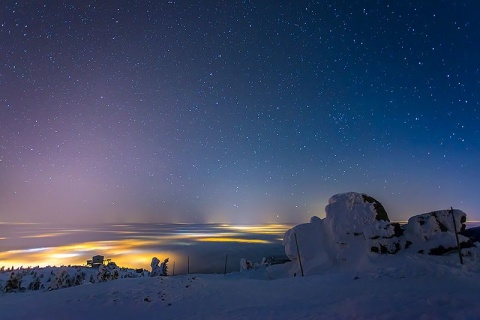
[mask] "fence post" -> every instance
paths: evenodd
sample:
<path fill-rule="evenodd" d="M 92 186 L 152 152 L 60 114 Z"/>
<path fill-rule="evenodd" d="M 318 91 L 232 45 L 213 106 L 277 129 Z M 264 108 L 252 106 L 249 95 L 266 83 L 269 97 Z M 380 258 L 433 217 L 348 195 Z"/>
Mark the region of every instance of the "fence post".
<path fill-rule="evenodd" d="M 450 211 L 452 215 L 453 222 L 455 235 L 456 239 L 458 252 L 459 256 L 460 263 L 463 265 L 463 260 L 461 252 L 461 248 L 460 245 L 457 231 L 455 218 L 454 215 L 453 207 L 451 207 Z"/>
<path fill-rule="evenodd" d="M 191 273 L 189 271 L 189 255 L 187 258 L 187 274 Z"/>
<path fill-rule="evenodd" d="M 228 254 L 226 254 L 225 259 L 224 274 L 225 275 L 226 275 L 227 267 Z"/>
<path fill-rule="evenodd" d="M 172 276 L 175 276 L 175 260 L 173 263 L 173 267 Z"/>
<path fill-rule="evenodd" d="M 300 268 L 301 270 L 301 274 L 303 278 L 304 275 L 303 268 L 300 254 L 297 238 L 296 233 L 294 233 L 295 240 L 297 252 L 298 257 L 299 261 Z"/>

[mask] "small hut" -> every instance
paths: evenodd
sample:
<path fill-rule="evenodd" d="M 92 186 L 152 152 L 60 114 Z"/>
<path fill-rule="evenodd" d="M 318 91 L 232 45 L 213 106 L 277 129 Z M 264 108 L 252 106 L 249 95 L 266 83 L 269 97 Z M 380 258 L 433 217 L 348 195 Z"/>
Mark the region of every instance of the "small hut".
<path fill-rule="evenodd" d="M 100 255 L 95 255 L 97 256 L 93 256 L 91 260 L 87 260 L 87 265 L 91 266 L 92 267 L 96 267 L 98 268 L 99 266 L 104 264 L 104 256 Z"/>

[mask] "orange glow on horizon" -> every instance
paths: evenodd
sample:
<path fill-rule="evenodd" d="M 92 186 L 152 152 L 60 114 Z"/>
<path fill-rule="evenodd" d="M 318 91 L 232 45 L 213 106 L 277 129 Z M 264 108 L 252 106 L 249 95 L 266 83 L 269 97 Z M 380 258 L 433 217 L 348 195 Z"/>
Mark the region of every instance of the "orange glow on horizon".
<path fill-rule="evenodd" d="M 51 266 L 74 265 L 86 266 L 86 261 L 99 254 L 123 267 L 150 269 L 151 258 L 156 257 L 162 260 L 169 257 L 170 262 L 177 261 L 177 267 L 185 265 L 186 257 L 181 248 L 199 243 L 240 243 L 263 244 L 274 244 L 277 239 L 280 243 L 284 232 L 292 226 L 283 224 L 259 225 L 226 225 L 209 225 L 205 227 L 200 226 L 194 228 L 178 226 L 165 233 L 160 232 L 156 234 L 151 232 L 143 233 L 142 229 L 136 230 L 117 230 L 81 229 L 87 232 L 107 234 L 107 239 L 95 241 L 81 241 L 70 243 L 52 245 L 50 240 L 42 245 L 41 239 L 61 236 L 67 240 L 69 235 L 79 234 L 79 229 L 69 228 L 51 232 L 42 227 L 39 233 L 35 234 L 34 229 L 29 235 L 21 234 L 15 237 L 0 238 L 9 241 L 16 241 L 22 239 L 36 239 L 30 242 L 30 247 L 18 249 L 10 245 L 13 250 L 0 252 L 0 267 L 19 267 L 38 266 L 42 267 Z M 259 235 L 269 235 L 268 240 Z M 108 234 L 117 235 L 113 240 Z M 163 251 L 161 247 L 169 249 Z"/>
<path fill-rule="evenodd" d="M 160 252 L 145 248 L 154 245 L 158 245 L 158 241 L 133 239 L 125 239 L 123 240 L 86 242 L 54 247 L 37 248 L 21 250 L 13 250 L 0 252 L 0 266 L 10 267 L 33 266 L 39 266 L 43 267 L 47 266 L 76 265 L 86 265 L 86 260 L 91 259 L 92 256 L 98 254 L 104 255 L 106 259 L 110 259 L 120 266 L 136 266 L 146 268 L 150 266 L 151 259 L 156 255 L 159 259 L 168 257 L 172 258 L 178 256 L 172 252 Z"/>

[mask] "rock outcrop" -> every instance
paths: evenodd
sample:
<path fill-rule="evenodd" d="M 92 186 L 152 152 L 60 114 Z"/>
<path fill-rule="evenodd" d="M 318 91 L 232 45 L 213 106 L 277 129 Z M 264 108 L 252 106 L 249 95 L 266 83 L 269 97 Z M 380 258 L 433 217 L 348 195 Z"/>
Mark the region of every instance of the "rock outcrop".
<path fill-rule="evenodd" d="M 400 233 L 398 225 L 390 223 L 387 212 L 381 203 L 369 195 L 352 192 L 335 195 L 329 199 L 329 204 L 325 207 L 326 214 L 325 218 L 312 217 L 310 223 L 300 224 L 289 230 L 285 233 L 283 242 L 286 255 L 292 260 L 298 260 L 298 250 L 306 272 L 316 270 L 338 263 L 352 263 L 364 257 L 373 247 L 377 247 L 379 253 L 393 253 L 404 244 L 390 240 Z"/>
<path fill-rule="evenodd" d="M 455 209 L 456 210 L 443 210 L 435 211 L 414 216 L 409 219 L 406 228 L 405 237 L 412 242 L 412 249 L 420 253 L 427 253 L 433 255 L 441 255 L 458 249 L 455 236 L 455 232 L 459 233 L 465 229 L 466 215 L 463 211 Z M 468 237 L 459 234 L 458 236 L 461 247 L 465 248 L 473 246 L 473 244 Z"/>
<path fill-rule="evenodd" d="M 336 264 L 355 264 L 372 254 L 395 254 L 403 250 L 434 255 L 441 255 L 457 249 L 455 231 L 460 232 L 465 229 L 466 214 L 460 210 L 453 210 L 454 224 L 451 210 L 441 210 L 415 216 L 410 218 L 406 226 L 390 222 L 387 212 L 381 203 L 372 197 L 361 193 L 350 192 L 331 196 L 325 210 L 327 216 L 323 219 L 312 217 L 310 222 L 293 227 L 285 233 L 283 241 L 285 252 L 289 259 L 297 262 L 300 254 L 304 273 L 314 273 Z M 473 241 L 467 237 L 460 234 L 459 239 L 462 248 L 473 247 Z M 299 274 L 299 264 L 294 264 L 291 274 Z"/>

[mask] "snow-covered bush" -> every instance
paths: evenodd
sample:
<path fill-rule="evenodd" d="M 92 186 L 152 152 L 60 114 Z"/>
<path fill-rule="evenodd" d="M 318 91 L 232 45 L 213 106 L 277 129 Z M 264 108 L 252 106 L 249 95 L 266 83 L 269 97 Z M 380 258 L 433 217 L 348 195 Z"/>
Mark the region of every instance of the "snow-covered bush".
<path fill-rule="evenodd" d="M 247 260 L 244 258 L 243 257 L 240 261 L 240 271 L 242 272 L 244 271 L 253 269 L 254 267 L 251 261 Z"/>
<path fill-rule="evenodd" d="M 240 258 L 240 272 L 241 272 L 249 270 L 255 270 L 264 267 L 264 268 L 269 266 L 272 264 L 273 258 L 269 258 L 263 257 L 261 262 L 257 262 L 253 263 L 253 262 L 244 258 Z"/>

